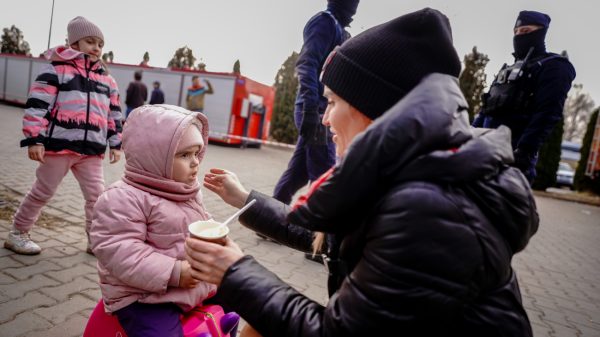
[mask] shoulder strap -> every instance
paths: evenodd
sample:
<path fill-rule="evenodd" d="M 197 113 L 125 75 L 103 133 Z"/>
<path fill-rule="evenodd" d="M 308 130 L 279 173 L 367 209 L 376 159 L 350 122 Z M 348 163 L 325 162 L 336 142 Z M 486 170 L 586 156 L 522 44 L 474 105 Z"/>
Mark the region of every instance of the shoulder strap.
<path fill-rule="evenodd" d="M 543 57 L 535 58 L 533 59 L 528 62 L 528 67 L 537 66 L 541 66 L 546 62 L 553 59 L 563 59 L 568 61 L 569 60 L 565 57 L 555 53 L 549 53 L 549 55 L 541 56 Z"/>

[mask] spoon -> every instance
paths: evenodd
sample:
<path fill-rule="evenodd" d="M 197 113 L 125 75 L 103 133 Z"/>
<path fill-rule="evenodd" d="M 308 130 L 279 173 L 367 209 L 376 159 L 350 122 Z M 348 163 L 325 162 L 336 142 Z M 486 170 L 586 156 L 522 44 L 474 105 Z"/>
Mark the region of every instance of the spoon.
<path fill-rule="evenodd" d="M 230 217 L 222 223 L 221 223 L 219 227 L 224 227 L 231 223 L 232 222 L 256 202 L 256 199 L 252 199 L 250 202 L 240 209 Z"/>

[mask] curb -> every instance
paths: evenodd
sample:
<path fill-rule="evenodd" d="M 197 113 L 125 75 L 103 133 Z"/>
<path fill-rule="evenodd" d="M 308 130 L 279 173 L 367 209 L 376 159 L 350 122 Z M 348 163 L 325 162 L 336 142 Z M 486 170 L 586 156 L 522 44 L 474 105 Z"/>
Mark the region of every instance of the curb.
<path fill-rule="evenodd" d="M 589 196 L 578 194 L 572 193 L 574 194 L 563 194 L 544 191 L 538 191 L 534 190 L 533 193 L 536 196 L 544 197 L 549 198 L 579 203 L 588 205 L 593 206 L 600 207 L 600 197 Z"/>

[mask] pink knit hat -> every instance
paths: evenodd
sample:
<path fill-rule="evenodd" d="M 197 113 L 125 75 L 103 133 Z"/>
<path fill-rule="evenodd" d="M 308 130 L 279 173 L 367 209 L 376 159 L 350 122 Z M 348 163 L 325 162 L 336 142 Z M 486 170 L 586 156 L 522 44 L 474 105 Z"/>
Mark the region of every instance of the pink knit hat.
<path fill-rule="evenodd" d="M 68 25 L 67 29 L 68 33 L 68 42 L 70 46 L 75 43 L 81 39 L 90 36 L 97 37 L 104 41 L 104 36 L 100 29 L 93 23 L 82 16 L 78 16 L 71 20 Z"/>

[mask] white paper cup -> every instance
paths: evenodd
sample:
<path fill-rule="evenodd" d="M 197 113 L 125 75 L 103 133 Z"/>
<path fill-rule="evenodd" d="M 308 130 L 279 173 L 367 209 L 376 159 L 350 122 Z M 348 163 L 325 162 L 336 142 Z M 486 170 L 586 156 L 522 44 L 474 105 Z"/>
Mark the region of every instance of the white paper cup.
<path fill-rule="evenodd" d="M 191 236 L 203 240 L 222 244 L 225 242 L 225 238 L 229 232 L 228 226 L 222 227 L 219 222 L 210 219 L 205 221 L 197 221 L 189 224 L 188 229 Z"/>

